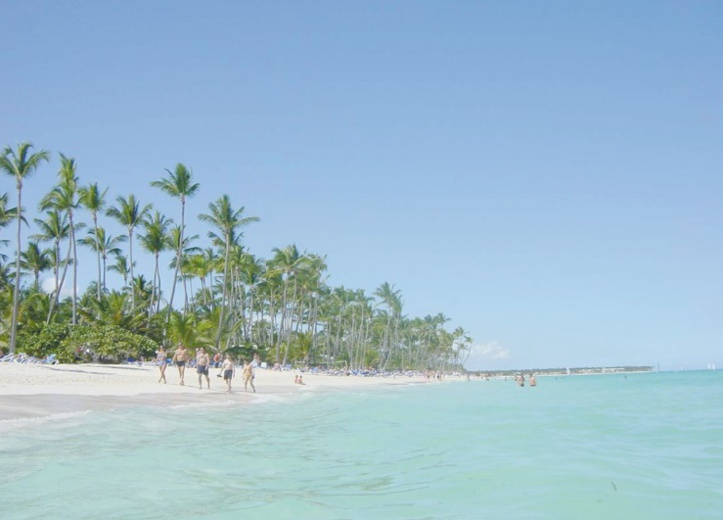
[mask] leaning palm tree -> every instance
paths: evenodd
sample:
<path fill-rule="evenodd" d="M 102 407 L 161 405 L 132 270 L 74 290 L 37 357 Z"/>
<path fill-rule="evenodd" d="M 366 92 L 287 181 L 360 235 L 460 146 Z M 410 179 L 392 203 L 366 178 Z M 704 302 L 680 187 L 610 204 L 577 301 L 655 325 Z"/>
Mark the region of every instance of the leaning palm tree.
<path fill-rule="evenodd" d="M 105 205 L 105 197 L 107 189 L 100 191 L 97 183 L 92 183 L 87 186 L 79 189 L 80 202 L 83 207 L 90 211 L 92 215 L 94 232 L 92 236 L 99 242 L 100 236 L 98 222 L 98 213 L 104 209 Z M 97 290 L 97 297 L 100 301 L 102 291 L 101 276 L 101 246 L 97 242 L 95 249 L 97 256 L 97 267 L 98 271 Z"/>
<path fill-rule="evenodd" d="M 118 196 L 116 200 L 119 206 L 113 206 L 107 211 L 107 215 L 117 220 L 121 225 L 125 226 L 128 232 L 129 250 L 129 258 L 131 291 L 133 287 L 132 283 L 134 279 L 133 240 L 133 233 L 136 226 L 141 224 L 151 209 L 151 205 L 148 204 L 142 207 L 133 194 L 126 198 Z M 131 293 L 131 305 L 135 306 L 135 299 L 133 291 Z"/>
<path fill-rule="evenodd" d="M 229 281 L 228 274 L 230 249 L 239 241 L 238 229 L 251 223 L 259 221 L 259 217 L 242 217 L 244 206 L 234 211 L 228 195 L 223 195 L 215 202 L 209 204 L 210 214 L 199 214 L 199 219 L 216 227 L 221 232 L 220 236 L 213 232 L 209 232 L 209 236 L 220 246 L 224 248 L 224 269 L 221 304 L 221 309 L 215 343 L 215 347 L 218 349 L 225 318 L 225 311 Z"/>
<path fill-rule="evenodd" d="M 156 187 L 171 196 L 180 200 L 181 206 L 180 236 L 177 242 L 175 269 L 170 297 L 168 306 L 169 310 L 166 319 L 166 328 L 170 319 L 178 276 L 182 261 L 185 226 L 185 211 L 186 199 L 195 195 L 199 190 L 201 184 L 192 182 L 192 171 L 188 169 L 185 165 L 178 163 L 173 172 L 166 169 L 168 176 L 159 181 L 152 181 L 151 186 Z M 164 328 L 164 338 L 166 332 Z"/>
<path fill-rule="evenodd" d="M 15 353 L 18 318 L 21 250 L 22 198 L 22 189 L 24 179 L 29 177 L 39 166 L 41 162 L 49 160 L 49 152 L 43 151 L 32 153 L 33 145 L 27 141 L 17 145 L 17 151 L 7 146 L 0 155 L 0 170 L 11 176 L 15 177 L 18 196 L 17 205 L 17 215 L 16 264 L 15 283 L 13 297 L 13 307 L 9 343 L 8 347 L 11 354 Z"/>
<path fill-rule="evenodd" d="M 61 168 L 58 173 L 60 179 L 58 185 L 42 199 L 40 206 L 43 210 L 53 209 L 65 213 L 68 217 L 70 236 L 69 254 L 67 262 L 71 262 L 71 253 L 73 268 L 72 299 L 72 325 L 77 324 L 77 245 L 75 235 L 76 225 L 74 219 L 74 212 L 80 205 L 78 179 L 76 175 L 76 163 L 74 159 L 67 157 L 61 153 Z M 55 301 L 57 305 L 57 294 Z"/>

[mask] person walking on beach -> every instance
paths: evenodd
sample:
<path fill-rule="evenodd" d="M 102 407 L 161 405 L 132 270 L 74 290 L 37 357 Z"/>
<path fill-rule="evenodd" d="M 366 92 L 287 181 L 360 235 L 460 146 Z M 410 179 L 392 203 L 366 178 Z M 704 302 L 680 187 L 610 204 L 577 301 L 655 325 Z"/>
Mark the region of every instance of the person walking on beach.
<path fill-rule="evenodd" d="M 204 375 L 207 382 L 208 389 L 210 389 L 209 366 L 210 361 L 209 356 L 205 351 L 204 347 L 200 347 L 196 359 L 196 369 L 198 374 L 199 388 L 202 389 L 202 378 Z"/>
<path fill-rule="evenodd" d="M 180 380 L 180 385 L 183 386 L 184 385 L 185 367 L 187 362 L 189 358 L 189 354 L 184 344 L 179 342 L 176 350 L 172 359 L 172 362 L 175 363 L 178 368 Z"/>
<path fill-rule="evenodd" d="M 242 376 L 243 374 L 244 388 L 246 392 L 250 383 L 254 393 L 256 392 L 255 387 L 253 381 L 253 369 L 248 362 L 244 361 L 243 370 Z"/>
<path fill-rule="evenodd" d="M 165 384 L 167 383 L 165 375 L 165 371 L 167 367 L 167 353 L 164 347 L 162 345 L 157 353 L 157 357 L 156 358 L 160 373 L 159 383 L 162 382 Z"/>
<path fill-rule="evenodd" d="M 231 391 L 231 385 L 232 379 L 235 374 L 235 368 L 234 363 L 229 354 L 226 354 L 225 358 L 222 365 L 223 377 L 227 385 L 227 393 Z"/>

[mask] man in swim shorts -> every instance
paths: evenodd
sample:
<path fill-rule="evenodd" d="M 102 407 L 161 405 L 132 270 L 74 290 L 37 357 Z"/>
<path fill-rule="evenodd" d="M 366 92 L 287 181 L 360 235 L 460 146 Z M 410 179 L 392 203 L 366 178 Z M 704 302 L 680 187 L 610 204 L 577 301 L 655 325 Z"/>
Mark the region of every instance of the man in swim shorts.
<path fill-rule="evenodd" d="M 234 375 L 235 369 L 234 364 L 229 354 L 226 354 L 225 359 L 223 362 L 222 368 L 224 381 L 226 382 L 227 386 L 227 392 L 231 392 L 231 382 Z"/>
<path fill-rule="evenodd" d="M 200 347 L 197 354 L 196 361 L 198 377 L 199 384 L 199 388 L 202 389 L 202 377 L 205 376 L 207 383 L 208 390 L 210 388 L 209 367 L 210 359 L 204 348 Z"/>
<path fill-rule="evenodd" d="M 179 342 L 176 350 L 172 359 L 172 362 L 175 363 L 178 368 L 180 379 L 180 385 L 184 386 L 185 367 L 189 357 L 189 354 L 184 344 Z"/>

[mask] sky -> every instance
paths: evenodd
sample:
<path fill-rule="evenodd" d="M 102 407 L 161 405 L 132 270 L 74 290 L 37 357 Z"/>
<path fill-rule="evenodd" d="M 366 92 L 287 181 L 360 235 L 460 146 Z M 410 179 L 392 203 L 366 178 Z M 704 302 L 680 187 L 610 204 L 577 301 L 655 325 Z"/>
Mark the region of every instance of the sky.
<path fill-rule="evenodd" d="M 77 159 L 79 180 L 109 187 L 109 200 L 132 194 L 177 219 L 180 203 L 148 185 L 180 162 L 191 168 L 201 191 L 188 202 L 189 231 L 204 236 L 209 229 L 195 218 L 222 194 L 260 221 L 245 228 L 243 245 L 254 255 L 269 259 L 273 248 L 295 244 L 301 250 L 327 257 L 329 284 L 372 292 L 385 281 L 401 291 L 406 316 L 447 315 L 449 330 L 461 325 L 474 338 L 468 369 L 651 365 L 664 369 L 723 367 L 723 4 L 717 1 L 381 1 L 110 1 L 0 0 L 0 147 L 29 141 L 53 155 L 24 185 L 24 206 L 32 210 L 56 179 L 60 152 Z M 15 199 L 13 178 L 1 176 L 0 191 Z M 152 278 L 152 260 L 137 257 L 141 274 Z M 95 278 L 94 269 L 81 270 L 81 287 Z M 107 218 L 102 224 L 116 235 L 123 231 Z"/>

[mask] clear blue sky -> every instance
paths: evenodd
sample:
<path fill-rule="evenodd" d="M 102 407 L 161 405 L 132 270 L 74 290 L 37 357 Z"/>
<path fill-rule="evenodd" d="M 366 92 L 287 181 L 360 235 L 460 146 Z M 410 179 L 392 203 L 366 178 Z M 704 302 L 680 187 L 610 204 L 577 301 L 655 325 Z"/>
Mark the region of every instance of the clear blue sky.
<path fill-rule="evenodd" d="M 272 248 L 296 243 L 300 250 L 327 256 L 331 284 L 372 291 L 386 280 L 402 291 L 407 315 L 420 316 L 442 312 L 475 337 L 469 368 L 518 368 L 659 363 L 664 370 L 723 365 L 723 4 L 718 1 L 550 1 L 173 2 L 169 1 L 0 1 L 0 146 L 26 141 L 53 152 L 53 160 L 26 182 L 29 209 L 55 180 L 59 151 L 78 159 L 80 180 L 110 187 L 110 198 L 131 193 L 176 218 L 179 203 L 148 186 L 180 161 L 192 168 L 202 190 L 189 204 L 189 216 L 200 214 L 223 193 L 262 221 L 245 229 L 245 245 L 257 257 L 270 257 Z M 0 192 L 13 192 L 14 182 L 0 177 Z M 194 220 L 190 231 L 205 235 L 206 228 Z M 150 262 L 138 269 L 151 278 Z M 88 268 L 83 285 L 95 276 Z"/>

